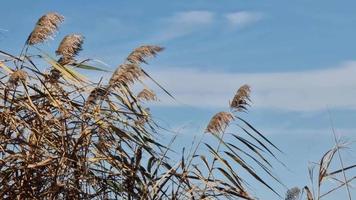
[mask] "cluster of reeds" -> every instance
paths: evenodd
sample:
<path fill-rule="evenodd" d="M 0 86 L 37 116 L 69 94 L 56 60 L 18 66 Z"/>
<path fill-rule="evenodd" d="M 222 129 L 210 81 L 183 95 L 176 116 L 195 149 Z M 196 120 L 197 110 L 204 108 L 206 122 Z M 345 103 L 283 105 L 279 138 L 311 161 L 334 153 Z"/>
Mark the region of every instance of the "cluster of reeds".
<path fill-rule="evenodd" d="M 270 158 L 276 158 L 274 151 L 279 149 L 239 115 L 248 108 L 249 102 L 250 87 L 245 85 L 238 90 L 230 105 L 231 111 L 220 112 L 214 116 L 207 127 L 205 135 L 216 139 L 218 148 L 208 143 L 199 142 L 188 154 L 182 153 L 182 158 L 178 161 L 169 159 L 167 155 L 171 150 L 169 145 L 158 139 L 160 129 L 153 120 L 143 102 L 157 99 L 155 93 L 147 87 L 137 94 L 133 91 L 132 86 L 145 78 L 153 79 L 143 69 L 141 65 L 164 49 L 157 46 L 144 45 L 134 50 L 112 75 L 108 82 L 92 83 L 76 71 L 79 68 L 101 70 L 97 67 L 86 65 L 82 62 L 77 62 L 76 57 L 82 48 L 84 37 L 78 34 L 70 34 L 63 39 L 56 52 L 59 58 L 55 59 L 35 46 L 45 41 L 55 33 L 64 18 L 56 13 L 49 13 L 40 18 L 25 44 L 26 51 L 17 56 L 0 50 L 0 66 L 1 70 L 0 85 L 0 196 L 4 199 L 164 199 L 219 199 L 223 198 L 236 199 L 255 199 L 249 192 L 246 181 L 240 176 L 239 171 L 244 171 L 263 186 L 275 191 L 257 171 L 261 171 L 279 182 L 273 173 Z M 157 85 L 172 97 L 162 86 Z M 30 55 L 27 50 L 37 52 Z M 42 66 L 44 62 L 50 67 Z M 198 153 L 205 151 L 209 154 Z"/>

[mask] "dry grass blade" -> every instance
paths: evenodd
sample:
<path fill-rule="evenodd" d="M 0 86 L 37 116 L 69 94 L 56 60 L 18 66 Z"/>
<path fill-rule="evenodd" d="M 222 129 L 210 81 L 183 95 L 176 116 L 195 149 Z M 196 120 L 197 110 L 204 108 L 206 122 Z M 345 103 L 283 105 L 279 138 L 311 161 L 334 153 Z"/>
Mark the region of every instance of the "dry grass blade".
<path fill-rule="evenodd" d="M 234 118 L 232 114 L 228 112 L 220 112 L 216 114 L 215 114 L 210 121 L 205 131 L 213 134 L 218 134 L 224 132 L 224 131 L 229 124 Z"/>
<path fill-rule="evenodd" d="M 320 186 L 322 182 L 327 176 L 327 171 L 336 152 L 337 152 L 337 148 L 333 148 L 326 153 L 324 155 L 320 161 L 319 166 L 319 177 L 318 182 L 319 186 Z"/>
<path fill-rule="evenodd" d="M 351 178 L 347 180 L 346 179 L 346 183 L 343 181 L 337 180 L 337 182 L 341 182 L 342 183 L 337 186 L 333 188 L 321 195 L 320 194 L 320 199 L 324 197 L 325 196 L 329 195 L 329 194 L 334 192 L 339 189 L 343 187 L 347 184 L 351 184 L 352 181 L 356 180 L 356 176 L 355 176 Z"/>
<path fill-rule="evenodd" d="M 153 57 L 159 52 L 163 50 L 164 48 L 158 46 L 148 45 L 144 45 L 134 49 L 134 51 L 127 57 L 127 61 L 133 64 L 135 64 L 146 63 L 145 57 L 146 58 Z"/>
<path fill-rule="evenodd" d="M 59 14 L 54 12 L 50 12 L 42 16 L 38 21 L 35 27 L 29 36 L 26 43 L 29 45 L 33 45 L 44 42 L 45 41 L 53 35 L 57 30 L 60 24 L 64 21 L 64 17 L 63 16 Z"/>
<path fill-rule="evenodd" d="M 2 62 L 0 60 L 0 67 L 4 69 L 8 74 L 10 74 L 14 71 L 12 69 L 7 66 Z"/>
<path fill-rule="evenodd" d="M 46 159 L 37 163 L 33 164 L 30 164 L 26 167 L 30 168 L 33 168 L 42 167 L 49 164 L 53 159 L 51 158 L 47 158 L 49 159 Z"/>
<path fill-rule="evenodd" d="M 314 200 L 313 196 L 310 190 L 306 185 L 304 188 L 304 189 L 306 192 L 307 196 L 307 200 Z"/>
<path fill-rule="evenodd" d="M 44 54 L 43 59 L 44 57 L 44 61 L 45 61 L 51 65 L 51 66 L 55 69 L 50 72 L 52 72 L 50 76 L 53 78 L 57 78 L 61 76 L 62 74 L 65 79 L 78 83 L 82 83 L 87 82 L 85 77 L 77 72 L 73 69 L 68 66 L 64 66 L 59 63 L 48 55 Z M 56 70 L 58 71 L 55 71 Z"/>

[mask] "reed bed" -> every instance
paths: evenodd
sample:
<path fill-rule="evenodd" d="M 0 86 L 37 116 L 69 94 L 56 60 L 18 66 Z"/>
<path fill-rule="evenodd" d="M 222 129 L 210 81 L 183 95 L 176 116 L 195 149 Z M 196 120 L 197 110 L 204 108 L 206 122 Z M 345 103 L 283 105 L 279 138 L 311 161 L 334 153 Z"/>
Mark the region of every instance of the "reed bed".
<path fill-rule="evenodd" d="M 239 115 L 249 109 L 251 88 L 247 85 L 239 87 L 228 108 L 214 115 L 207 127 L 203 137 L 213 137 L 213 143 L 198 141 L 188 154 L 182 153 L 180 161 L 169 159 L 168 153 L 175 150 L 171 149 L 172 142 L 167 144 L 158 138 L 161 128 L 153 119 L 144 102 L 157 100 L 156 93 L 144 85 L 141 92 L 135 93 L 131 87 L 135 84 L 139 84 L 142 79 L 148 78 L 158 85 L 168 96 L 174 97 L 145 71 L 142 65 L 147 63 L 149 58 L 155 57 L 164 48 L 152 45 L 144 45 L 133 50 L 128 56 L 124 63 L 120 64 L 107 82 L 93 83 L 76 70 L 80 68 L 88 70 L 103 70 L 98 67 L 88 65 L 85 61 L 77 61 L 77 56 L 84 45 L 84 37 L 80 34 L 69 34 L 64 38 L 55 52 L 57 58 L 41 50 L 40 44 L 52 38 L 65 18 L 57 13 L 48 13 L 41 17 L 30 34 L 20 55 L 16 55 L 0 50 L 0 197 L 6 199 L 166 199 L 257 199 L 249 192 L 248 183 L 237 173 L 242 170 L 258 183 L 280 196 L 264 177 L 272 178 L 282 185 L 282 182 L 273 174 L 271 160 L 278 160 L 276 155 L 281 150 L 248 122 Z M 291 191 L 289 195 L 293 199 L 295 191 Z M 197 152 L 207 152 L 202 155 Z"/>

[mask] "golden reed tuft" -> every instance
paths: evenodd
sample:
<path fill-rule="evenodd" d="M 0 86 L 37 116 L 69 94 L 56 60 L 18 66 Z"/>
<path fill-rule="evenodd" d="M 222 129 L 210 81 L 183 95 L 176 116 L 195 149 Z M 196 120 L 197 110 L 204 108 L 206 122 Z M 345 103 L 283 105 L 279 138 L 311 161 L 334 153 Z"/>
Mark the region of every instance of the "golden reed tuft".
<path fill-rule="evenodd" d="M 35 27 L 29 36 L 26 42 L 26 44 L 30 45 L 34 45 L 45 41 L 53 35 L 57 30 L 60 24 L 64 21 L 64 17 L 63 16 L 59 14 L 54 12 L 50 12 L 45 15 L 42 16 L 37 22 Z"/>
<path fill-rule="evenodd" d="M 25 82 L 26 82 L 26 81 L 28 77 L 28 75 L 26 71 L 21 70 L 17 70 L 13 72 L 10 76 L 8 82 L 9 86 L 13 86 L 18 84 L 20 81 Z"/>
<path fill-rule="evenodd" d="M 250 98 L 251 88 L 249 85 L 245 84 L 246 85 L 241 86 L 237 91 L 230 105 L 230 108 L 237 111 L 245 111 L 247 110 L 247 106 L 249 106 Z"/>
<path fill-rule="evenodd" d="M 148 57 L 153 57 L 159 52 L 165 49 L 162 47 L 150 45 L 144 45 L 137 48 L 127 57 L 127 61 L 133 64 L 135 64 L 146 63 L 145 58 Z"/>
<path fill-rule="evenodd" d="M 111 78 L 109 81 L 109 85 L 112 86 L 126 85 L 131 84 L 138 80 L 141 77 L 144 75 L 141 68 L 138 66 L 134 64 L 124 64 L 122 65 L 121 65 L 116 69 Z"/>
<path fill-rule="evenodd" d="M 142 91 L 138 93 L 137 98 L 140 100 L 153 101 L 157 100 L 157 97 L 155 93 L 151 90 L 147 89 L 143 89 Z"/>
<path fill-rule="evenodd" d="M 82 49 L 83 42 L 84 38 L 82 35 L 76 34 L 72 34 L 65 36 L 61 42 L 57 50 L 56 49 L 56 54 L 62 56 L 62 61 L 66 61 L 69 62 L 73 60 L 74 60 L 74 58 Z"/>
<path fill-rule="evenodd" d="M 229 124 L 234 118 L 232 114 L 228 112 L 220 112 L 216 114 L 215 114 L 210 121 L 205 131 L 213 134 L 218 134 L 224 132 L 226 128 Z"/>

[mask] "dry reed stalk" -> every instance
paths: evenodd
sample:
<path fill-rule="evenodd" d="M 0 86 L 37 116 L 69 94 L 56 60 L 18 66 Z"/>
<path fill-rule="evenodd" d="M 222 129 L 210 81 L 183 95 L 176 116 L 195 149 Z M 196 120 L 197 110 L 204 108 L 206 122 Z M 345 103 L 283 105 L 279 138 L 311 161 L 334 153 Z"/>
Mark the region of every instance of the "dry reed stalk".
<path fill-rule="evenodd" d="M 340 164 L 342 168 L 342 172 L 345 184 L 345 185 L 349 200 L 352 200 L 350 189 L 348 183 L 348 182 L 345 171 L 343 170 L 345 169 L 344 162 L 341 155 L 340 151 L 339 142 L 336 136 L 336 131 L 334 127 L 333 119 L 332 119 L 330 111 L 329 110 L 329 115 L 330 121 L 332 128 L 332 129 L 334 140 L 336 147 L 335 146 L 338 155 Z"/>
<path fill-rule="evenodd" d="M 63 16 L 59 14 L 54 12 L 50 12 L 42 16 L 37 22 L 35 27 L 29 36 L 26 42 L 29 45 L 33 45 L 44 42 L 45 41 L 53 35 L 57 30 L 60 24 L 64 21 L 64 17 Z"/>
<path fill-rule="evenodd" d="M 314 200 L 313 195 L 310 189 L 306 186 L 302 189 L 306 191 L 307 200 Z"/>
<path fill-rule="evenodd" d="M 138 93 L 137 98 L 138 99 L 140 100 L 153 101 L 157 100 L 157 97 L 155 93 L 151 90 L 147 89 L 143 89 L 142 91 Z"/>
<path fill-rule="evenodd" d="M 220 112 L 216 114 L 215 114 L 210 121 L 205 131 L 213 134 L 218 134 L 224 132 L 224 131 L 229 124 L 234 118 L 232 114 L 228 112 Z"/>
<path fill-rule="evenodd" d="M 237 91 L 231 103 L 230 102 L 230 107 L 232 110 L 241 111 L 245 111 L 247 110 L 247 106 L 249 106 L 251 89 L 250 86 L 245 84 L 246 85 L 241 86 Z"/>
<path fill-rule="evenodd" d="M 134 49 L 134 51 L 127 57 L 127 61 L 133 64 L 135 64 L 146 63 L 145 58 L 148 57 L 153 57 L 159 52 L 165 49 L 163 48 L 158 46 L 148 45 L 144 45 Z"/>

